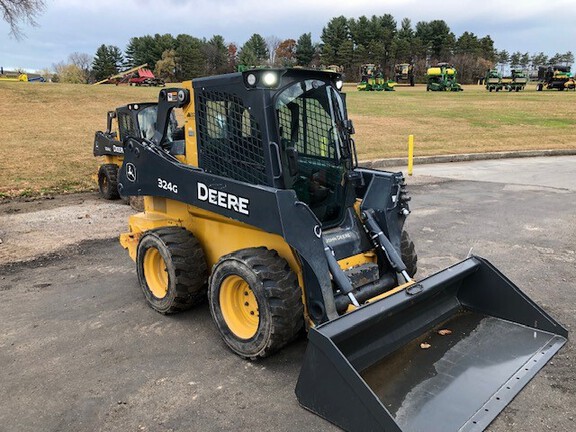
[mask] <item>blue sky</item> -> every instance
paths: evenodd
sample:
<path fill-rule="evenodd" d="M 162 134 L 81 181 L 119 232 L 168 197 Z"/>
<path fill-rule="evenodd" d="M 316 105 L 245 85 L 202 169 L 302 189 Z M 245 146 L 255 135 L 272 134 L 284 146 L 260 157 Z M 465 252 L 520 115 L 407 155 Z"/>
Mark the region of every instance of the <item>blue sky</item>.
<path fill-rule="evenodd" d="M 115 45 L 124 50 L 130 37 L 159 33 L 186 33 L 200 38 L 220 34 L 229 42 L 234 42 L 240 46 L 254 33 L 281 38 L 298 38 L 302 33 L 311 32 L 314 41 L 319 41 L 322 29 L 331 18 L 340 15 L 351 17 L 392 14 L 399 23 L 405 17 L 410 18 L 414 26 L 419 21 L 444 19 L 457 36 L 468 30 L 481 37 L 491 35 L 497 49 L 535 53 L 542 51 L 549 55 L 576 50 L 576 9 L 574 0 L 552 0 L 547 2 L 530 0 L 511 2 L 494 1 L 446 0 L 441 2 L 406 0 L 355 1 L 327 0 L 257 0 L 100 0 L 96 2 L 81 0 L 46 0 L 47 10 L 37 19 L 39 27 L 22 26 L 26 38 L 20 41 L 10 38 L 8 25 L 0 20 L 0 66 L 7 68 L 23 68 L 30 71 L 49 68 L 55 63 L 66 60 L 71 52 L 82 52 L 93 55 L 101 43 Z"/>

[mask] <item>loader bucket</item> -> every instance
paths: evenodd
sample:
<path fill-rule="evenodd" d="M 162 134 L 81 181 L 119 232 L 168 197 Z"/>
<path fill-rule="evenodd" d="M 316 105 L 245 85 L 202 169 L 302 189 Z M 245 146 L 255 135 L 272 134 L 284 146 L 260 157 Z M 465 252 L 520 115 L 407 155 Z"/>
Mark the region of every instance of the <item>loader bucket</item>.
<path fill-rule="evenodd" d="M 408 290 L 402 290 L 310 330 L 309 342 L 296 389 L 299 404 L 347 431 L 431 432 L 483 431 L 488 425 L 567 341 L 567 331 L 540 308 L 494 267 L 481 257 L 471 257 L 423 280 Z"/>

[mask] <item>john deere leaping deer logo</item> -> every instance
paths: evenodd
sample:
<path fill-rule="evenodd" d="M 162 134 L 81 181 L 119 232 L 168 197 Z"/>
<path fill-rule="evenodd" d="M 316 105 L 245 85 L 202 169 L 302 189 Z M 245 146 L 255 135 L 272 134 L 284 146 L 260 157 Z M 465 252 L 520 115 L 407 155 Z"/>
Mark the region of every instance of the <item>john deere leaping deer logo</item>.
<path fill-rule="evenodd" d="M 128 163 L 126 166 L 126 176 L 129 181 L 134 182 L 136 181 L 136 168 L 132 163 Z"/>

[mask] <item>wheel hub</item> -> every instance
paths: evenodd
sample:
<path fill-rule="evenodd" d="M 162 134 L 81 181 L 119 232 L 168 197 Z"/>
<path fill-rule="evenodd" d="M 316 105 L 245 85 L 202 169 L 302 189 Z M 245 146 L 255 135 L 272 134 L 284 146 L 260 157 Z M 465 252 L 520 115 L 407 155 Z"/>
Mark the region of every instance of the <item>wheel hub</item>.
<path fill-rule="evenodd" d="M 169 278 L 167 271 L 165 262 L 157 248 L 149 248 L 144 255 L 144 262 L 143 264 L 145 280 L 151 292 L 156 298 L 161 299 L 167 295 Z"/>
<path fill-rule="evenodd" d="M 259 312 L 257 300 L 249 285 L 244 279 L 237 275 L 227 276 L 222 283 L 220 290 L 220 305 L 225 322 L 234 335 L 241 339 L 249 339 L 257 333 L 259 322 Z"/>

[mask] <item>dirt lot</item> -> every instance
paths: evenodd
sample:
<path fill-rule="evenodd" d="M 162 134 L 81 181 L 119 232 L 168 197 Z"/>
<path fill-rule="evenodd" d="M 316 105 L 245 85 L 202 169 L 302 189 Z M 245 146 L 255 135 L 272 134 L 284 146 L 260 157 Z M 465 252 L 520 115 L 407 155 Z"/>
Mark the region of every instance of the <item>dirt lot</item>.
<path fill-rule="evenodd" d="M 227 350 L 217 333 L 205 304 L 179 316 L 161 316 L 147 307 L 141 294 L 132 263 L 113 237 L 124 228 L 129 206 L 104 202 L 89 194 L 31 203 L 0 204 L 0 260 L 0 387 L 5 395 L 0 410 L 0 431 L 219 431 L 223 430 L 326 431 L 336 430 L 332 425 L 300 408 L 293 393 L 306 343 L 303 337 L 270 359 L 254 363 L 243 361 Z M 576 192 L 552 187 L 517 187 L 502 183 L 428 178 L 423 181 L 410 180 L 413 211 L 408 226 L 419 252 L 419 278 L 465 258 L 470 249 L 491 261 L 548 312 L 570 330 L 576 328 Z M 491 432 L 558 431 L 575 431 L 576 381 L 576 351 L 570 341 L 489 427 Z M 27 262 L 12 263 L 15 252 L 25 246 Z M 51 256 L 33 259 L 44 246 Z M 102 238 L 79 244 L 80 238 Z M 49 239 L 43 247 L 37 243 Z"/>
<path fill-rule="evenodd" d="M 44 198 L 22 198 L 0 204 L 0 264 L 29 260 L 39 256 L 62 253 L 67 247 L 75 245 L 84 240 L 108 239 L 117 236 L 119 232 L 127 228 L 127 217 L 132 211 L 130 206 L 103 200 L 95 193 L 83 193 Z"/>

